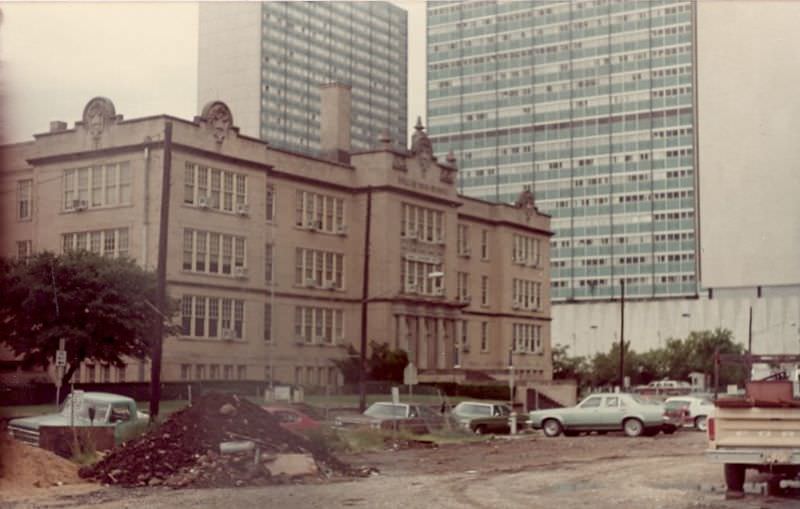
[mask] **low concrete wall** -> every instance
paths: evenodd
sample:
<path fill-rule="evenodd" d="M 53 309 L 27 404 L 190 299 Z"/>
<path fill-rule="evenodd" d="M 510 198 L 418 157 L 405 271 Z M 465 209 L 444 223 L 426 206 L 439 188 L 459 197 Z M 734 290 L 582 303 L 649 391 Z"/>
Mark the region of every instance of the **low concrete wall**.
<path fill-rule="evenodd" d="M 526 406 L 527 402 L 527 389 L 532 389 L 552 400 L 566 407 L 577 405 L 577 383 L 573 380 L 559 380 L 548 382 L 528 382 L 521 384 L 516 392 L 516 401 Z"/>

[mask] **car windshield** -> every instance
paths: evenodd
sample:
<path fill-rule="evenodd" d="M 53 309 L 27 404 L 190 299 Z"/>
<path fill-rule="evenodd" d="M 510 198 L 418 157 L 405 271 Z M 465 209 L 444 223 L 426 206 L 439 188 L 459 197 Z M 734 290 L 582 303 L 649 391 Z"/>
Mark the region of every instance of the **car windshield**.
<path fill-rule="evenodd" d="M 666 409 L 671 410 L 689 406 L 689 402 L 685 401 L 678 400 L 674 400 L 672 401 L 667 401 L 665 404 Z"/>
<path fill-rule="evenodd" d="M 457 413 L 468 415 L 481 416 L 487 416 L 491 415 L 492 408 L 490 405 L 466 404 L 461 404 L 457 410 Z"/>
<path fill-rule="evenodd" d="M 81 398 L 81 399 L 76 400 L 75 410 L 75 419 L 84 420 L 90 420 L 89 415 L 89 407 L 94 408 L 95 410 L 94 420 L 98 421 L 104 419 L 109 406 L 109 402 L 104 402 Z M 61 415 L 68 419 L 71 419 L 72 403 L 72 395 L 69 395 L 66 399 L 61 410 Z"/>
<path fill-rule="evenodd" d="M 660 404 L 658 401 L 645 399 L 637 395 L 633 394 L 629 394 L 628 397 L 636 403 L 642 405 L 656 405 Z"/>
<path fill-rule="evenodd" d="M 381 404 L 372 404 L 363 414 L 372 417 L 406 417 L 406 407 L 403 405 Z"/>

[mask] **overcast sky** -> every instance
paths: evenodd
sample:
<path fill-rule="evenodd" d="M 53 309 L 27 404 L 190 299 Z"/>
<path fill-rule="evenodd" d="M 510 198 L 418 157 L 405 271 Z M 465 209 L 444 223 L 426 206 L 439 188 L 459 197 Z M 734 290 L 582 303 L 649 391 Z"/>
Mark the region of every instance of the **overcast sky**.
<path fill-rule="evenodd" d="M 70 125 L 80 118 L 84 106 L 93 96 L 106 96 L 114 102 L 117 112 L 128 118 L 165 113 L 188 119 L 196 116 L 197 41 L 198 5 L 194 2 L 116 3 L 4 3 L 0 47 L 4 85 L 7 95 L 6 142 L 31 140 L 32 134 L 47 131 L 51 120 L 67 121 Z M 423 0 L 399 0 L 392 2 L 409 10 L 409 121 L 412 126 L 418 115 L 425 116 L 425 6 Z"/>

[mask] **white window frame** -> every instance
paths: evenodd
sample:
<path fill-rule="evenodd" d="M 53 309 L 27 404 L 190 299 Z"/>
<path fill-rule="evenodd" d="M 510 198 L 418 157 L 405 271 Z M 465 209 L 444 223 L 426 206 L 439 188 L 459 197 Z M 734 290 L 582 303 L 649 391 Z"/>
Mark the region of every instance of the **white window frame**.
<path fill-rule="evenodd" d="M 27 221 L 32 219 L 33 215 L 33 179 L 25 179 L 17 181 L 17 220 L 22 221 Z"/>
<path fill-rule="evenodd" d="M 234 215 L 239 213 L 238 205 L 248 205 L 248 175 L 220 168 L 216 168 L 187 161 L 184 168 L 184 193 L 183 204 L 189 206 L 200 207 L 199 200 L 201 196 L 206 196 L 207 209 Z"/>
<path fill-rule="evenodd" d="M 133 177 L 130 161 L 124 161 L 113 163 L 63 170 L 63 194 L 62 211 L 67 212 L 72 212 L 77 210 L 75 206 L 76 202 L 84 201 L 82 208 L 91 209 L 110 208 L 132 205 Z M 85 186 L 81 184 L 85 181 Z"/>
<path fill-rule="evenodd" d="M 325 195 L 315 192 L 298 189 L 296 193 L 295 216 L 295 224 L 297 228 L 332 234 L 342 234 L 346 233 L 345 208 L 344 199 L 333 195 Z"/>
<path fill-rule="evenodd" d="M 74 250 L 84 250 L 105 256 L 112 256 L 117 257 L 124 256 L 128 256 L 130 252 L 130 233 L 129 228 L 113 228 L 111 229 L 97 230 L 78 232 L 72 232 L 61 234 L 61 240 L 62 252 Z M 92 250 L 93 238 L 99 239 L 98 245 L 96 250 Z M 111 250 L 106 248 L 110 245 L 114 245 Z"/>
<path fill-rule="evenodd" d="M 191 339 L 223 340 L 222 329 L 231 329 L 235 332 L 233 340 L 243 341 L 245 337 L 244 325 L 245 321 L 245 300 L 202 295 L 183 295 L 181 299 L 181 313 L 180 317 L 181 337 Z M 202 320 L 203 334 L 197 335 L 197 319 Z M 216 333 L 211 335 L 211 320 L 216 320 Z M 199 311 L 198 302 L 202 302 L 200 313 Z M 241 311 L 240 319 L 236 316 L 238 311 Z M 189 330 L 187 334 L 186 327 L 187 322 Z M 217 311 L 212 314 L 212 308 Z"/>
<path fill-rule="evenodd" d="M 327 289 L 344 290 L 345 276 L 344 272 L 345 268 L 344 255 L 339 252 L 318 250 L 299 247 L 295 249 L 295 286 L 310 287 Z"/>
<path fill-rule="evenodd" d="M 245 237 L 189 228 L 185 228 L 183 238 L 182 262 L 181 267 L 183 271 L 201 274 L 221 275 L 228 277 L 236 277 L 236 268 L 247 269 L 247 242 Z M 218 254 L 217 265 L 217 271 L 211 271 L 211 254 Z M 212 239 L 218 239 L 218 247 L 211 248 Z M 203 270 L 198 270 L 198 258 L 202 259 Z M 225 271 L 226 259 L 230 269 L 229 273 Z M 198 251 L 198 246 L 202 246 L 202 250 Z"/>
<path fill-rule="evenodd" d="M 342 309 L 326 307 L 308 306 L 295 306 L 294 319 L 294 335 L 296 343 L 324 345 L 334 345 L 341 344 L 344 340 L 344 313 Z"/>

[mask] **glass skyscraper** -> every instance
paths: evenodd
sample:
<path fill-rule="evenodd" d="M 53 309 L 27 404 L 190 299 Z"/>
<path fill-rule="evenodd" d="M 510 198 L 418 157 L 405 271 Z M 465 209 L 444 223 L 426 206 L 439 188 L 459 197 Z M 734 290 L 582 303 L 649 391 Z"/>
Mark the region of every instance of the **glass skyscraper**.
<path fill-rule="evenodd" d="M 352 86 L 352 145 L 354 150 L 371 149 L 386 132 L 399 147 L 405 147 L 407 123 L 407 11 L 385 2 L 275 2 L 253 3 L 201 2 L 199 25 L 198 108 L 210 100 L 223 100 L 232 108 L 235 122 L 246 134 L 266 140 L 273 146 L 314 154 L 319 151 L 319 85 L 335 81 Z"/>
<path fill-rule="evenodd" d="M 641 298 L 697 295 L 698 263 L 696 117 L 696 47 L 694 3 L 687 1 L 588 0 L 565 2 L 521 1 L 429 2 L 427 12 L 428 125 L 437 156 L 453 151 L 459 159 L 460 189 L 465 194 L 495 201 L 512 202 L 526 186 L 534 192 L 538 209 L 552 215 L 552 298 L 561 301 L 619 298 L 620 280 L 624 280 L 626 296 Z"/>

